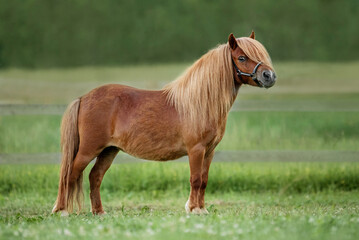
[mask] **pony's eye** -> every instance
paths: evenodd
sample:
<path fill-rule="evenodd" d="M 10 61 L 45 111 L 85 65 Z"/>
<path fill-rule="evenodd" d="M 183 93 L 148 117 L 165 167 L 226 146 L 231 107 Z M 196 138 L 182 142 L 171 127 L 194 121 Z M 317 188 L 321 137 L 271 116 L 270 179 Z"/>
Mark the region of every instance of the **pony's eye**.
<path fill-rule="evenodd" d="M 238 60 L 241 62 L 247 61 L 245 60 L 248 59 L 244 56 L 239 56 Z"/>

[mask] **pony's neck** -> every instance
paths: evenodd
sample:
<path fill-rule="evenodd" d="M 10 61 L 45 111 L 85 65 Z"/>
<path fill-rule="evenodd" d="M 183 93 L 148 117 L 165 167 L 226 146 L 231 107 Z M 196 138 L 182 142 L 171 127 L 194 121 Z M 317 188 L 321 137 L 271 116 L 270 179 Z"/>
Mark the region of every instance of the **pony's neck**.
<path fill-rule="evenodd" d="M 233 96 L 232 99 L 231 106 L 231 108 L 238 95 L 239 89 L 241 87 L 242 83 L 238 83 L 238 82 L 234 80 Z"/>
<path fill-rule="evenodd" d="M 199 59 L 190 67 L 185 72 L 185 73 L 176 80 L 164 87 L 164 91 L 167 95 L 167 99 L 169 103 L 174 105 L 176 109 L 179 113 L 183 121 L 190 123 L 196 129 L 201 128 L 209 121 L 214 122 L 218 122 L 227 117 L 229 111 L 237 96 L 239 86 L 235 85 L 233 68 L 231 58 L 231 53 L 229 49 L 228 44 L 224 44 L 210 51 Z"/>

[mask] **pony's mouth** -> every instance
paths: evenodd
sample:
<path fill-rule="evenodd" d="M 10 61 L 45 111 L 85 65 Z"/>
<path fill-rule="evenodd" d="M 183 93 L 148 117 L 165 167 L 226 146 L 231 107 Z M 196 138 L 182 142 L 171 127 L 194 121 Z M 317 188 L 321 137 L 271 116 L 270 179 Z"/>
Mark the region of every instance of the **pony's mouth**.
<path fill-rule="evenodd" d="M 252 80 L 257 84 L 258 87 L 263 88 L 264 87 L 262 82 L 256 78 Z"/>
<path fill-rule="evenodd" d="M 275 84 L 276 80 L 276 76 L 275 72 L 269 70 L 265 70 L 260 73 L 258 78 L 257 78 L 253 80 L 257 83 L 258 87 L 265 88 L 269 88 L 273 86 Z"/>

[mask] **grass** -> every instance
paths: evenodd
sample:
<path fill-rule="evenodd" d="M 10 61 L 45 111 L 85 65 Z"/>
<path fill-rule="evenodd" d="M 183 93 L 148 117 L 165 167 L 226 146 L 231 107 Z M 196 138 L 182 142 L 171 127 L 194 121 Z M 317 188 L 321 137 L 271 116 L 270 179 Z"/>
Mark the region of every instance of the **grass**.
<path fill-rule="evenodd" d="M 288 162 L 254 163 L 224 163 L 214 162 L 211 168 L 208 191 L 212 193 L 240 192 L 245 191 L 257 192 L 292 193 L 313 193 L 323 191 L 347 191 L 356 190 L 359 186 L 359 163 L 355 162 L 311 163 Z M 154 197 L 162 192 L 173 191 L 186 194 L 189 189 L 189 170 L 188 163 L 176 162 L 159 163 L 155 162 L 145 162 L 147 163 L 114 164 L 106 175 L 101 190 L 112 194 L 116 193 L 145 192 Z M 59 169 L 59 165 L 2 165 L 0 171 L 0 195 L 10 195 L 14 193 L 35 192 L 39 194 L 51 194 L 56 195 Z M 87 177 L 85 178 L 85 189 L 89 189 Z M 90 166 L 85 174 L 89 172 Z"/>
<path fill-rule="evenodd" d="M 60 128 L 61 116 L 0 116 L 0 153 L 23 153 L 46 152 L 60 152 Z"/>
<path fill-rule="evenodd" d="M 231 112 L 229 117 L 225 135 L 217 150 L 329 150 L 356 151 L 359 144 L 359 112 L 247 112 Z M 25 116 L 17 115 L 15 116 L 0 116 L 0 153 L 30 153 L 59 152 L 59 129 L 61 116 L 52 116 L 48 115 L 36 116 Z"/>
<path fill-rule="evenodd" d="M 255 149 L 268 150 L 274 149 L 279 150 L 356 150 L 359 142 L 359 114 L 350 112 L 334 113 L 336 112 L 232 112 L 228 120 L 225 136 L 220 144 L 218 149 L 223 150 L 257 150 Z"/>
<path fill-rule="evenodd" d="M 64 218 L 49 214 L 50 202 L 43 203 L 41 196 L 33 195 L 27 198 L 32 205 L 15 202 L 6 205 L 6 213 L 2 212 L 0 220 L 0 237 L 4 239 L 19 238 L 36 239 L 40 238 L 73 239 L 96 239 L 100 238 L 113 239 L 213 239 L 350 239 L 357 239 L 359 235 L 359 221 L 358 192 L 341 192 L 336 194 L 324 193 L 301 195 L 278 196 L 270 194 L 251 194 L 247 193 L 224 195 L 208 195 L 208 201 L 210 214 L 206 216 L 187 216 L 184 212 L 183 205 L 185 198 L 178 200 L 174 197 L 166 196 L 165 200 L 161 199 L 148 200 L 131 198 L 124 201 L 117 198 L 112 198 L 112 202 L 118 206 L 108 209 L 108 215 L 104 217 L 93 217 L 89 212 Z"/>
<path fill-rule="evenodd" d="M 53 238 L 66 239 L 70 238 L 91 239 L 102 238 L 119 239 L 196 239 L 201 238 L 216 239 L 220 238 L 237 239 L 356 239 L 359 235 L 359 194 L 357 190 L 359 185 L 359 163 L 289 163 L 253 164 L 214 163 L 211 169 L 207 195 L 207 207 L 210 213 L 208 216 L 186 216 L 183 206 L 189 194 L 188 167 L 186 163 L 150 163 L 146 164 L 133 164 L 113 165 L 105 177 L 101 192 L 105 209 L 109 214 L 104 217 L 94 217 L 89 213 L 88 182 L 85 176 L 86 209 L 78 215 L 74 214 L 67 218 L 49 214 L 56 195 L 57 177 L 59 167 L 54 165 L 8 165 L 0 167 L 0 238 L 6 239 L 15 238 Z"/>

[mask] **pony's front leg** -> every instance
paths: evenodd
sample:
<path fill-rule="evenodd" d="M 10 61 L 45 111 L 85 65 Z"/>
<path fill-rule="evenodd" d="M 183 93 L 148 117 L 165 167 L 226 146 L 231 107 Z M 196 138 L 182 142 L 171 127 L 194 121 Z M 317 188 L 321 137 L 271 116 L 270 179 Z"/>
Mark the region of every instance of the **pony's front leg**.
<path fill-rule="evenodd" d="M 186 212 L 188 213 L 201 214 L 201 211 L 198 200 L 198 197 L 202 183 L 202 169 L 203 161 L 205 153 L 205 148 L 200 144 L 198 144 L 190 150 L 188 154 L 189 158 L 190 172 L 190 179 L 191 189 L 189 198 L 185 206 Z"/>
<path fill-rule="evenodd" d="M 208 180 L 208 176 L 210 165 L 212 161 L 214 155 L 214 151 L 213 151 L 210 153 L 205 155 L 202 167 L 202 181 L 201 186 L 199 192 L 198 199 L 198 203 L 202 214 L 208 214 L 208 212 L 205 207 L 205 199 L 204 201 L 205 192 Z"/>

